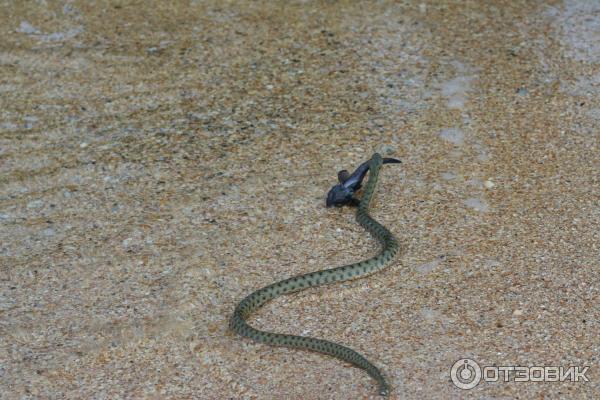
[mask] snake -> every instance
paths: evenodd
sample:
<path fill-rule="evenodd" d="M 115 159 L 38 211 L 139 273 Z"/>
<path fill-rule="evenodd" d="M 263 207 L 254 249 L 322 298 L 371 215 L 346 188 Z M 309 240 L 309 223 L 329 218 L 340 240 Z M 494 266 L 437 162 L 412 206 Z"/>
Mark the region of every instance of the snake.
<path fill-rule="evenodd" d="M 388 396 L 390 387 L 381 371 L 361 354 L 346 346 L 323 339 L 264 331 L 254 328 L 246 322 L 249 316 L 270 300 L 282 295 L 302 290 L 311 287 L 357 279 L 373 274 L 388 266 L 397 254 L 399 247 L 397 239 L 389 230 L 369 215 L 369 206 L 375 191 L 381 166 L 385 163 L 395 163 L 401 161 L 389 158 L 383 159 L 380 154 L 374 153 L 370 160 L 364 163 L 351 176 L 344 170 L 338 173 L 339 183 L 330 190 L 327 200 L 327 206 L 334 206 L 352 205 L 357 206 L 355 220 L 382 245 L 378 254 L 366 260 L 333 268 L 316 271 L 291 277 L 274 283 L 252 292 L 238 303 L 229 322 L 229 327 L 233 332 L 260 343 L 316 352 L 331 356 L 362 369 L 377 382 L 380 396 Z M 353 196 L 359 187 L 368 169 L 369 177 L 360 200 Z"/>

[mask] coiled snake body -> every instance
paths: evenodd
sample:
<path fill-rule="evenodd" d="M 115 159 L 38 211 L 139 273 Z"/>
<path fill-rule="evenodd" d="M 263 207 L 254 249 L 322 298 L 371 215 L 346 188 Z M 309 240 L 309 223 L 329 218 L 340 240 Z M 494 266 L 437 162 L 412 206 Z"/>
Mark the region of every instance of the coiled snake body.
<path fill-rule="evenodd" d="M 360 186 L 360 182 L 366 173 L 366 169 L 370 170 L 369 178 L 356 211 L 356 221 L 375 237 L 382 245 L 380 252 L 375 256 L 369 259 L 355 263 L 296 276 L 271 284 L 252 293 L 243 299 L 237 306 L 230 320 L 230 329 L 242 336 L 271 345 L 282 346 L 313 351 L 329 355 L 350 363 L 364 370 L 378 382 L 380 394 L 386 396 L 389 392 L 389 386 L 378 368 L 357 352 L 345 346 L 325 340 L 309 337 L 275 333 L 258 330 L 247 324 L 246 320 L 250 315 L 264 304 L 272 299 L 281 295 L 301 290 L 310 287 L 360 278 L 369 275 L 382 269 L 393 259 L 398 250 L 397 240 L 391 232 L 371 217 L 368 212 L 370 202 L 376 188 L 380 168 L 383 163 L 400 161 L 389 159 L 383 160 L 379 154 L 375 153 L 369 162 L 362 165 L 362 175 L 358 181 L 353 183 L 355 189 Z M 351 200 L 347 199 L 335 205 L 349 204 Z M 347 171 L 342 171 L 340 175 L 344 172 L 347 180 L 348 176 Z M 352 197 L 353 202 L 358 201 Z"/>

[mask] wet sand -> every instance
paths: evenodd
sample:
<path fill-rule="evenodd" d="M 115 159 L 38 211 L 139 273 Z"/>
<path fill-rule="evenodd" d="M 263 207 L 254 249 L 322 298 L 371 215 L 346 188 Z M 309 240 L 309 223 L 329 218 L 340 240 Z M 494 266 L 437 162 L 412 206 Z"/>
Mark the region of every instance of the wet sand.
<path fill-rule="evenodd" d="M 315 336 L 349 345 L 380 367 L 394 388 L 390 399 L 591 399 L 600 397 L 599 349 L 600 313 L 600 139 L 600 7 L 592 2 L 570 0 L 563 3 L 534 1 L 460 2 L 233 2 L 226 5 L 200 1 L 150 4 L 121 1 L 26 2 L 0 6 L 0 228 L 0 397 L 8 399 L 376 399 L 376 385 L 363 371 L 322 355 L 255 344 L 227 332 L 227 321 L 236 303 L 251 291 L 281 278 L 363 259 L 375 253 L 378 245 L 355 223 L 352 209 L 325 209 L 324 200 L 340 169 L 352 169 L 376 152 L 402 159 L 403 164 L 383 167 L 372 214 L 398 236 L 403 251 L 389 268 L 368 278 L 285 296 L 267 304 L 252 320 L 253 325 L 274 331 Z M 472 390 L 456 389 L 449 376 L 454 361 L 469 357 L 483 366 L 590 366 L 586 382 L 482 382 Z"/>

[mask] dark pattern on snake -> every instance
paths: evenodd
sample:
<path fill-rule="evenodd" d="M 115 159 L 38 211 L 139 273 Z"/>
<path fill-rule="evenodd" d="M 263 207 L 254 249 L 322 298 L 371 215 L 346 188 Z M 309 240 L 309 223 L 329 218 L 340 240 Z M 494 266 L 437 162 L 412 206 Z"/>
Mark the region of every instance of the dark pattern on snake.
<path fill-rule="evenodd" d="M 345 204 L 354 204 L 358 202 L 356 217 L 357 222 L 379 241 L 382 248 L 377 255 L 369 259 L 355 263 L 334 268 L 322 270 L 292 277 L 272 284 L 258 290 L 245 297 L 237 306 L 230 320 L 230 329 L 242 336 L 271 345 L 282 346 L 313 351 L 329 355 L 350 363 L 364 370 L 378 382 L 380 394 L 386 396 L 389 392 L 389 386 L 379 369 L 359 353 L 345 346 L 322 339 L 263 331 L 254 328 L 247 324 L 246 320 L 250 315 L 267 302 L 281 295 L 316 286 L 360 278 L 376 272 L 387 266 L 399 250 L 397 240 L 391 232 L 371 217 L 368 212 L 370 202 L 376 188 L 380 168 L 385 161 L 376 152 L 368 163 L 369 177 L 360 202 L 353 197 L 345 200 Z M 355 188 L 360 187 L 360 182 L 366 173 L 364 163 L 354 175 L 362 175 L 354 184 Z M 342 185 L 348 178 L 348 174 L 341 171 L 339 179 Z M 386 158 L 385 163 L 399 161 Z"/>

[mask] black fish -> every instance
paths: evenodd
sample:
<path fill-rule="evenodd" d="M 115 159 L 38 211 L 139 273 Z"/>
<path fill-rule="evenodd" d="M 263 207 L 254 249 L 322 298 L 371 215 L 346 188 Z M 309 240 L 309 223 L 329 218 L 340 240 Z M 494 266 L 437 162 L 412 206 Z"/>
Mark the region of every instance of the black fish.
<path fill-rule="evenodd" d="M 344 205 L 358 205 L 359 200 L 354 197 L 354 193 L 360 188 L 363 180 L 369 168 L 370 163 L 367 161 L 363 163 L 350 175 L 347 170 L 342 170 L 338 172 L 338 179 L 339 183 L 331 188 L 327 195 L 326 206 L 329 207 L 333 206 L 340 207 Z M 396 163 L 401 163 L 401 161 L 393 158 L 383 158 L 383 164 Z"/>

